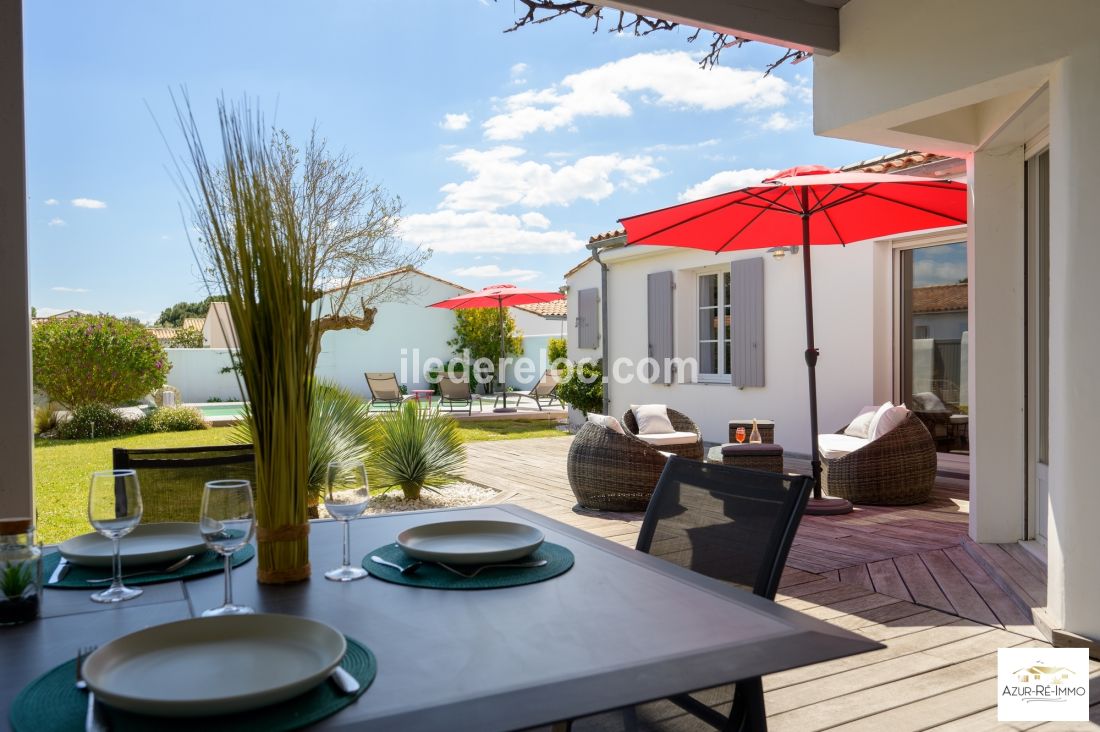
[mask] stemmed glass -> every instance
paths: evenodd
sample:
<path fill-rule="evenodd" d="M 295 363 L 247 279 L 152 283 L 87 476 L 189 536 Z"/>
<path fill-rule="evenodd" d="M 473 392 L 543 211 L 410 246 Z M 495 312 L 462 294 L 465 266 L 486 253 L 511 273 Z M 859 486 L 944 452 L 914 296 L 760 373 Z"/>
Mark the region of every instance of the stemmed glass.
<path fill-rule="evenodd" d="M 350 521 L 362 515 L 369 502 L 368 481 L 365 468 L 360 460 L 330 462 L 327 471 L 327 486 L 324 501 L 326 509 L 331 516 L 343 524 L 343 563 L 341 567 L 326 572 L 324 576 L 329 580 L 346 582 L 361 579 L 369 574 L 363 568 L 350 565 Z"/>
<path fill-rule="evenodd" d="M 111 603 L 132 599 L 142 594 L 143 590 L 123 586 L 121 571 L 120 540 L 140 523 L 143 510 L 138 479 L 134 470 L 110 470 L 94 472 L 91 479 L 88 508 L 89 521 L 98 532 L 113 541 L 113 578 L 110 587 L 90 596 L 94 602 Z"/>
<path fill-rule="evenodd" d="M 250 480 L 212 480 L 205 484 L 201 508 L 200 529 L 207 547 L 224 557 L 225 567 L 224 571 L 225 581 L 224 604 L 220 607 L 209 609 L 202 613 L 202 617 L 251 614 L 255 611 L 250 607 L 234 604 L 232 596 L 231 558 L 234 552 L 247 545 L 253 536 L 255 519 L 252 491 Z"/>
<path fill-rule="evenodd" d="M 746 437 L 746 431 L 744 427 L 737 427 L 735 433 L 735 438 L 739 444 L 744 442 Z"/>

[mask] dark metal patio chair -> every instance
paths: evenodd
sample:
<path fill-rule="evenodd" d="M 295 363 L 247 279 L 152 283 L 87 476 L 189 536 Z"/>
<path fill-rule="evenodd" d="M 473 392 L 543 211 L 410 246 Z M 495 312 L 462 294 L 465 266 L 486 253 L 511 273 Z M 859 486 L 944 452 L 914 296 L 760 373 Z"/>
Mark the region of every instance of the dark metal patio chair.
<path fill-rule="evenodd" d="M 391 410 L 401 405 L 408 397 L 402 393 L 395 372 L 365 372 L 364 374 L 372 397 L 367 404 L 368 413 L 376 403 L 388 405 Z"/>
<path fill-rule="evenodd" d="M 804 476 L 791 476 L 707 463 L 675 456 L 669 458 L 647 510 L 635 548 L 712 578 L 730 582 L 767 599 L 774 599 L 788 554 L 811 490 L 812 480 Z M 758 677 L 736 683 L 730 715 L 724 715 L 691 695 L 674 696 L 668 700 L 715 728 L 725 730 L 767 730 L 762 681 Z M 578 731 L 587 725 L 576 723 Z"/>
<path fill-rule="evenodd" d="M 468 414 L 472 414 L 472 405 L 476 399 L 480 410 L 482 401 L 481 396 L 473 393 L 469 379 L 453 377 L 447 374 L 442 374 L 439 379 L 440 399 L 436 406 L 436 411 L 464 411 Z"/>
<path fill-rule="evenodd" d="M 199 520 L 204 487 L 207 481 L 227 479 L 244 479 L 255 482 L 255 457 L 252 445 L 224 445 L 218 446 L 148 449 L 113 448 L 113 469 L 134 469 L 140 485 L 143 508 L 142 523 L 156 523 L 178 521 L 195 523 Z"/>

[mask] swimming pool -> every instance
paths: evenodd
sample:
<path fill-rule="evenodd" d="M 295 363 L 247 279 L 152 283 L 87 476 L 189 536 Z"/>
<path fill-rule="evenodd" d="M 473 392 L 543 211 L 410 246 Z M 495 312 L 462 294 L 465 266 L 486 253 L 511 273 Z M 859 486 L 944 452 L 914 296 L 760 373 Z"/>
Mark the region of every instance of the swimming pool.
<path fill-rule="evenodd" d="M 208 423 L 217 424 L 232 424 L 240 421 L 244 415 L 244 402 L 209 402 L 207 403 L 189 403 L 184 405 L 197 409 Z"/>

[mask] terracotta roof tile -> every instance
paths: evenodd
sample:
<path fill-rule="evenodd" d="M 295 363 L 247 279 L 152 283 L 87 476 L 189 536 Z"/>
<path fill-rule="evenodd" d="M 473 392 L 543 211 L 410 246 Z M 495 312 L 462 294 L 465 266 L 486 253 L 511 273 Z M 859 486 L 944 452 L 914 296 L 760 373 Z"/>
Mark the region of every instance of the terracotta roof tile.
<path fill-rule="evenodd" d="M 959 311 L 966 311 L 968 306 L 967 283 L 918 287 L 912 289 L 912 313 L 950 312 Z"/>
<path fill-rule="evenodd" d="M 565 299 L 561 299 L 548 302 L 531 304 L 516 306 L 520 309 L 526 310 L 535 314 L 545 317 L 557 318 L 566 316 L 567 308 L 567 304 Z"/>
<path fill-rule="evenodd" d="M 625 229 L 620 228 L 608 231 L 590 237 L 589 244 L 626 236 L 626 232 Z"/>

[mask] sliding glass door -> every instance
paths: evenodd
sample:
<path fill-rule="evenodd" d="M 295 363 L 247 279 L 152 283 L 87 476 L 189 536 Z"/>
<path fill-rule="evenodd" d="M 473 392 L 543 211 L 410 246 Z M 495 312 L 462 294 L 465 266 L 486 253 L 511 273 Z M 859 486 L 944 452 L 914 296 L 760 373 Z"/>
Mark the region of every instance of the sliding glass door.
<path fill-rule="evenodd" d="M 965 241 L 900 250 L 900 264 L 900 397 L 924 423 L 933 437 L 938 451 L 967 455 L 969 450 L 969 425 L 967 383 L 968 335 L 967 254 Z"/>

